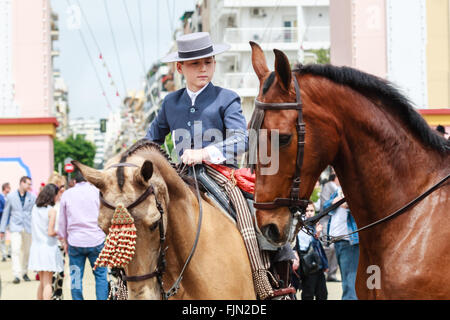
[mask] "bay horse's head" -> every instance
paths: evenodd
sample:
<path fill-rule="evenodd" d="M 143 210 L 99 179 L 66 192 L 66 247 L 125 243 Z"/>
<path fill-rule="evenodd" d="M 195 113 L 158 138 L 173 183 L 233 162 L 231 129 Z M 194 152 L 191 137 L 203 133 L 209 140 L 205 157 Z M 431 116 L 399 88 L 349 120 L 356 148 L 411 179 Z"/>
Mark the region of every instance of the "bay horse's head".
<path fill-rule="evenodd" d="M 168 202 L 168 192 L 167 187 L 157 167 L 158 161 L 163 161 L 159 151 L 151 152 L 153 148 L 148 148 L 148 140 L 145 144 L 138 142 L 122 154 L 110 159 L 102 171 L 94 169 L 75 161 L 73 163 L 81 172 L 85 179 L 100 190 L 100 210 L 98 220 L 99 227 L 108 235 L 115 210 L 120 203 L 126 208 L 134 220 L 136 231 L 136 237 L 135 252 L 131 260 L 124 268 L 127 276 L 136 276 L 149 275 L 157 269 L 157 264 L 160 251 L 160 233 L 157 229 L 163 229 L 165 235 L 167 223 L 167 214 L 161 214 L 167 212 Z M 156 276 L 142 281 L 128 281 L 127 285 L 130 299 L 160 299 L 159 287 Z M 160 147 L 155 145 L 155 149 Z"/>
<path fill-rule="evenodd" d="M 283 52 L 274 48 L 275 58 L 275 72 L 269 72 L 263 50 L 255 42 L 250 42 L 252 49 L 252 63 L 254 70 L 260 81 L 260 89 L 257 98 L 259 106 L 267 104 L 268 108 L 261 112 L 261 108 L 256 108 L 249 126 L 258 132 L 258 143 L 257 152 L 261 156 L 261 147 L 268 151 L 271 161 L 262 162 L 260 157 L 256 157 L 256 176 L 255 203 L 273 203 L 275 199 L 282 199 L 285 203 L 281 205 L 257 206 L 256 215 L 258 226 L 262 233 L 272 244 L 281 245 L 292 238 L 299 230 L 293 228 L 295 206 L 288 205 L 286 200 L 292 199 L 292 191 L 296 192 L 299 199 L 308 199 L 320 174 L 326 166 L 335 157 L 337 150 L 337 135 L 333 128 L 326 123 L 328 117 L 319 116 L 325 112 L 320 106 L 314 105 L 314 101 L 306 94 L 303 86 L 299 85 L 302 104 L 301 112 L 306 128 L 305 142 L 303 151 L 300 175 L 300 190 L 294 187 L 299 160 L 299 132 L 297 128 L 299 116 L 299 108 L 295 109 L 297 98 L 295 86 L 295 79 L 300 85 L 300 74 L 291 70 L 289 60 Z M 278 170 L 269 174 L 263 172 L 270 166 L 274 166 L 274 161 L 279 163 L 275 166 Z M 278 139 L 278 146 L 277 150 L 270 150 L 274 139 Z M 271 106 L 287 104 L 286 108 L 271 108 Z M 259 123 L 255 125 L 255 118 L 260 118 Z M 259 129 L 265 129 L 267 134 L 262 134 L 264 130 Z M 289 104 L 295 107 L 289 109 Z"/>

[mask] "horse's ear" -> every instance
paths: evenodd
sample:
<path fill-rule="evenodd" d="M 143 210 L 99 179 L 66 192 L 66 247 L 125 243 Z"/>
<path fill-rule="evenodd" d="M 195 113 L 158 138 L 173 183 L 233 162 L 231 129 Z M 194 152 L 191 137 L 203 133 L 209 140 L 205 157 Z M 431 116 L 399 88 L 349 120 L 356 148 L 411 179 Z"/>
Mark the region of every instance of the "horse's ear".
<path fill-rule="evenodd" d="M 256 74 L 260 80 L 264 78 L 264 77 L 269 71 L 264 53 L 260 46 L 256 43 L 252 41 L 248 42 L 250 43 L 252 50 L 252 62 L 253 68 Z"/>
<path fill-rule="evenodd" d="M 85 165 L 78 161 L 74 160 L 70 162 L 81 172 L 81 173 L 86 180 L 95 186 L 99 189 L 103 189 L 105 187 L 104 178 L 102 172 Z"/>
<path fill-rule="evenodd" d="M 141 176 L 144 180 L 146 182 L 152 177 L 153 173 L 153 164 L 151 161 L 147 160 L 143 162 L 143 164 L 140 171 Z"/>
<path fill-rule="evenodd" d="M 286 55 L 281 51 L 277 49 L 274 49 L 275 57 L 275 70 L 276 76 L 278 81 L 285 90 L 288 91 L 290 87 L 292 78 L 292 73 L 289 61 Z"/>

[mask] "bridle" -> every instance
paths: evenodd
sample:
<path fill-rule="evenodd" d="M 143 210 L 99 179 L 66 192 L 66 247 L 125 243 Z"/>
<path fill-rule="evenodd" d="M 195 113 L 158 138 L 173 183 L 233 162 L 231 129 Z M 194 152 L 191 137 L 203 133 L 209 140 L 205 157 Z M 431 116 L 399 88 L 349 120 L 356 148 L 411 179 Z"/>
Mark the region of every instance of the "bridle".
<path fill-rule="evenodd" d="M 159 254 L 155 271 L 148 274 L 136 276 L 127 276 L 123 270 L 118 271 L 123 282 L 129 281 L 134 282 L 147 280 L 156 277 L 160 288 L 162 300 L 166 300 L 173 296 L 178 292 L 183 275 L 186 268 L 192 258 L 197 246 L 202 222 L 202 210 L 201 199 L 196 176 L 195 170 L 193 170 L 196 183 L 197 192 L 197 196 L 199 203 L 199 218 L 196 237 L 194 244 L 188 257 L 177 279 L 170 289 L 166 292 L 164 291 L 163 282 L 163 275 L 166 269 L 166 255 L 167 247 L 164 248 L 165 239 L 165 231 L 163 219 L 164 213 L 163 207 L 156 197 L 155 189 L 151 183 L 141 196 L 139 196 L 136 200 L 126 207 L 127 211 L 133 209 L 145 200 L 151 195 L 155 195 L 156 207 L 160 214 L 160 219 L 150 226 L 150 230 L 153 231 L 159 226 L 160 244 Z M 103 205 L 112 210 L 116 210 L 116 206 L 107 201 L 100 192 L 100 200 Z M 123 162 L 125 163 L 114 164 L 106 169 L 122 167 L 139 167 L 138 165 Z"/>
<path fill-rule="evenodd" d="M 298 114 L 296 126 L 297 138 L 297 151 L 295 171 L 293 178 L 292 184 L 290 189 L 289 198 L 276 198 L 270 202 L 256 202 L 253 204 L 254 208 L 262 210 L 271 210 L 283 207 L 288 207 L 295 218 L 299 212 L 303 214 L 308 204 L 308 199 L 300 199 L 300 188 L 301 182 L 300 178 L 304 155 L 305 137 L 306 129 L 303 121 L 302 104 L 298 81 L 294 73 L 293 74 L 296 96 L 296 103 L 264 103 L 255 99 L 255 108 L 265 111 L 266 110 L 297 110 Z"/>

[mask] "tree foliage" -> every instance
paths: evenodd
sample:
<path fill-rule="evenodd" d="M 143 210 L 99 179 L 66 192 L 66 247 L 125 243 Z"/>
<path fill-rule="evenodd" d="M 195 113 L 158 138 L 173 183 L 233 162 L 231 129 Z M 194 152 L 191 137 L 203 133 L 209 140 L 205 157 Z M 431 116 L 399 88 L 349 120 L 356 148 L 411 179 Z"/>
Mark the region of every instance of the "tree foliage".
<path fill-rule="evenodd" d="M 326 64 L 330 63 L 330 50 L 328 49 L 320 49 L 316 50 L 310 50 L 317 56 L 317 60 L 316 63 L 321 64 Z"/>
<path fill-rule="evenodd" d="M 94 165 L 94 159 L 96 151 L 96 147 L 92 142 L 85 140 L 84 135 L 78 135 L 74 138 L 73 136 L 69 136 L 66 140 L 62 141 L 54 139 L 54 163 L 55 171 L 59 170 L 58 169 L 58 163 L 62 163 L 64 166 L 64 160 L 69 157 L 91 167 L 95 166 Z"/>

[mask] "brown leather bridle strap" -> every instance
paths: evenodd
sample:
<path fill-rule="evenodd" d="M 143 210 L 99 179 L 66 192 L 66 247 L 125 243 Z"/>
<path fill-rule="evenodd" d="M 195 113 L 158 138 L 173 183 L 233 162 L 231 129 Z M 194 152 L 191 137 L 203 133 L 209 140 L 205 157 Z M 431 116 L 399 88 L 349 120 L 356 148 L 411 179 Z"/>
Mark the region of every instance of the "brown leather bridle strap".
<path fill-rule="evenodd" d="M 111 169 L 109 168 L 125 167 L 139 167 L 138 165 L 130 163 L 128 163 L 122 162 L 124 163 L 120 163 L 114 164 L 105 169 L 106 170 Z"/>
<path fill-rule="evenodd" d="M 257 203 L 254 204 L 254 207 L 261 210 L 271 210 L 276 209 L 280 207 L 304 206 L 308 206 L 308 200 L 304 199 L 300 199 L 296 200 L 297 199 L 280 198 L 276 198 L 273 202 L 269 202 Z"/>
<path fill-rule="evenodd" d="M 154 194 L 154 189 L 152 185 L 150 184 L 143 194 L 133 202 L 129 205 L 126 208 L 129 210 L 135 207 L 145 200 L 149 195 Z M 115 206 L 109 202 L 103 197 L 102 193 L 100 193 L 100 200 L 102 203 L 102 204 L 111 209 L 114 210 L 116 209 L 116 206 Z"/>
<path fill-rule="evenodd" d="M 305 124 L 303 121 L 301 96 L 298 81 L 294 73 L 293 74 L 296 97 L 296 103 L 264 103 L 255 99 L 255 108 L 266 110 L 297 110 L 298 116 L 296 125 L 297 139 L 297 154 L 295 171 L 289 195 L 289 198 L 277 198 L 270 202 L 254 202 L 253 204 L 254 208 L 262 210 L 271 210 L 283 207 L 289 207 L 292 212 L 306 208 L 308 204 L 308 199 L 300 199 L 300 186 L 301 182 L 300 178 L 301 170 L 303 163 L 305 140 Z"/>
<path fill-rule="evenodd" d="M 439 188 L 445 185 L 446 181 L 450 179 L 450 173 L 448 175 L 435 184 L 427 190 L 411 201 L 402 207 L 387 216 L 367 225 L 356 230 L 350 233 L 343 235 L 334 237 L 329 235 L 321 236 L 320 239 L 322 241 L 327 241 L 323 239 L 331 238 L 331 243 L 333 243 L 341 240 L 348 236 L 353 234 L 370 228 L 381 223 L 389 220 L 404 213 L 413 206 L 425 198 L 433 192 Z"/>
<path fill-rule="evenodd" d="M 144 275 L 138 276 L 128 276 L 124 274 L 126 273 L 121 273 L 121 275 L 122 281 L 137 282 L 147 280 L 158 276 L 160 272 L 158 271 L 160 270 L 157 270 L 152 273 Z"/>

